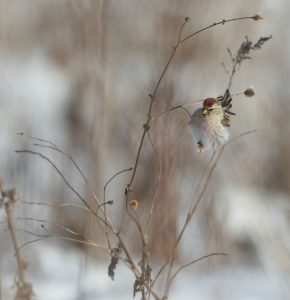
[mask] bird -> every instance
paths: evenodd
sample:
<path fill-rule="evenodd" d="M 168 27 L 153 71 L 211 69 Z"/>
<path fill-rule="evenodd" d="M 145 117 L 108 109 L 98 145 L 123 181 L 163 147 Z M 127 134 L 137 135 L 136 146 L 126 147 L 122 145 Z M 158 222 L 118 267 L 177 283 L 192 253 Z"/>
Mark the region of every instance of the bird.
<path fill-rule="evenodd" d="M 216 98 L 206 98 L 203 102 L 203 106 L 194 111 L 190 117 L 189 126 L 194 140 L 197 146 L 197 151 L 201 153 L 205 151 L 206 149 L 211 147 L 215 151 L 219 147 L 225 144 L 229 140 L 229 136 L 228 127 L 230 127 L 230 116 L 236 114 L 231 111 L 232 105 L 232 97 L 228 89 L 225 92 L 224 96 L 220 96 Z"/>

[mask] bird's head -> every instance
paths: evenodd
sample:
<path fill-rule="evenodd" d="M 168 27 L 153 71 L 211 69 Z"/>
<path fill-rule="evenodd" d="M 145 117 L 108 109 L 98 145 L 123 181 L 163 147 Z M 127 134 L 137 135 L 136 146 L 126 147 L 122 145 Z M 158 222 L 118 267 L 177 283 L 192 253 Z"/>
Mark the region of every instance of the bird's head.
<path fill-rule="evenodd" d="M 220 102 L 213 98 L 208 98 L 203 101 L 203 115 L 206 116 L 210 114 L 210 112 L 215 110 L 221 107 Z"/>

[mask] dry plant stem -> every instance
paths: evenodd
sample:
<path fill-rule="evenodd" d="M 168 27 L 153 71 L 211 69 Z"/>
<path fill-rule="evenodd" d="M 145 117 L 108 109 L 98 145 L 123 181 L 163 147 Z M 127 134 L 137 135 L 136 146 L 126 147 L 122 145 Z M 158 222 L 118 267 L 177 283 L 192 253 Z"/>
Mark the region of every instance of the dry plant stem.
<path fill-rule="evenodd" d="M 18 132 L 17 135 L 19 135 L 24 136 L 33 140 L 46 143 L 50 145 L 55 148 L 58 148 L 57 145 L 52 142 L 48 140 L 35 137 L 34 137 L 30 135 L 25 134 L 22 132 Z"/>
<path fill-rule="evenodd" d="M 185 111 L 188 115 L 190 118 L 191 116 L 191 115 L 190 111 L 186 108 L 184 106 L 188 103 L 186 103 L 176 106 L 170 108 L 165 111 L 162 112 L 152 117 L 151 120 L 154 120 L 176 109 L 181 109 Z M 197 100 L 196 103 L 201 102 L 203 101 L 201 100 Z"/>
<path fill-rule="evenodd" d="M 253 16 L 249 17 L 242 17 L 236 18 L 225 20 L 225 19 L 221 21 L 217 22 L 215 22 L 212 24 L 206 27 L 191 34 L 190 34 L 181 40 L 180 43 L 182 43 L 196 35 L 213 27 L 219 25 L 224 25 L 226 23 L 241 20 L 252 19 L 253 21 Z"/>
<path fill-rule="evenodd" d="M 203 182 L 207 183 L 209 179 L 208 178 L 210 170 L 212 170 L 212 163 L 216 156 L 212 155 L 210 160 L 206 168 L 204 173 L 201 178 L 194 194 L 193 199 L 190 206 L 189 211 L 191 211 L 194 203 L 195 198 L 196 200 L 196 195 L 200 188 Z M 160 268 L 158 272 L 156 274 L 152 282 L 151 286 L 153 287 L 161 274 L 162 274 L 165 268 L 166 268 L 170 261 L 170 259 L 167 259 Z M 240 138 L 249 134 L 257 132 L 256 130 L 252 130 L 250 131 L 249 131 L 242 133 L 231 139 L 224 145 L 224 147 L 230 144 Z M 194 210 L 196 210 L 199 203 L 200 202 L 196 202 L 195 205 Z M 201 197 L 200 201 L 202 199 Z M 206 182 L 205 180 L 206 177 Z"/>
<path fill-rule="evenodd" d="M 63 225 L 56 222 L 43 219 L 33 218 L 27 217 L 23 217 L 21 218 L 17 218 L 14 220 L 19 221 L 29 221 L 41 223 L 43 226 L 43 224 L 47 224 L 51 225 L 77 237 L 82 238 L 84 237 L 82 236 L 73 230 L 68 227 Z"/>
<path fill-rule="evenodd" d="M 95 215 L 100 226 L 105 232 L 108 243 L 110 247 L 110 244 L 107 230 L 107 226 L 109 226 L 112 232 L 116 235 L 116 231 L 111 221 L 108 218 L 105 209 L 106 203 L 100 204 L 96 195 L 90 186 L 88 181 L 86 177 L 72 156 L 58 148 L 55 144 L 47 140 L 37 138 L 30 136 L 28 137 L 38 141 L 45 142 L 49 144 L 49 145 L 34 144 L 40 147 L 49 148 L 53 150 L 61 153 L 69 158 L 81 175 L 88 187 L 91 194 L 95 200 L 98 205 L 96 212 L 92 211 L 91 207 L 88 206 L 86 202 L 68 182 L 60 171 L 51 160 L 46 157 L 40 153 L 29 151 L 27 153 L 35 154 L 47 160 L 56 170 L 63 180 L 68 186 L 82 201 L 86 206 L 89 211 Z M 104 188 L 104 196 L 107 187 L 110 182 L 117 176 L 124 172 L 132 170 L 132 168 L 129 168 L 116 173 L 113 177 L 109 179 Z M 98 216 L 97 213 L 100 209 L 105 217 L 105 220 Z M 120 235 L 117 235 L 119 242 L 125 246 Z M 98 221 L 102 221 L 105 225 L 105 230 L 101 225 Z M 133 261 L 131 257 L 127 257 L 130 262 L 134 265 Z M 127 254 L 129 254 L 127 250 Z M 22 151 L 17 152 L 18 153 Z"/>
<path fill-rule="evenodd" d="M 187 214 L 187 217 L 173 248 L 171 258 L 167 261 L 165 263 L 162 267 L 164 269 L 169 262 L 169 269 L 168 269 L 164 295 L 163 294 L 162 300 L 164 300 L 168 298 L 169 291 L 172 284 L 173 279 L 176 277 L 175 272 L 172 276 L 172 270 L 173 266 L 176 256 L 178 247 L 185 231 L 188 225 L 191 220 L 193 215 L 197 209 L 199 204 L 203 198 L 213 173 L 217 165 L 217 164 L 221 157 L 226 146 L 240 138 L 246 135 L 256 132 L 256 130 L 252 130 L 238 135 L 230 140 L 224 145 L 220 148 L 218 152 L 214 153 L 207 169 L 204 175 L 205 179 L 200 181 L 203 182 L 202 189 L 196 199 L 195 195 L 194 195 L 191 206 Z M 156 276 L 159 276 L 161 272 L 161 269 Z M 186 267 L 188 264 L 183 266 L 182 268 Z M 154 282 L 157 282 L 155 277 Z M 194 264 L 194 261 L 191 263 L 190 264 Z M 222 255 L 227 255 L 223 253 Z"/>
<path fill-rule="evenodd" d="M 211 177 L 216 166 L 224 150 L 224 146 L 222 146 L 219 151 L 214 154 L 214 157 L 212 165 L 210 166 L 208 174 L 206 175 L 205 182 L 203 186 L 202 190 L 197 198 L 197 199 L 194 206 L 188 211 L 186 219 L 184 224 L 178 236 L 173 248 L 170 260 L 169 261 L 169 268 L 167 274 L 164 293 L 162 299 L 163 300 L 164 300 L 168 299 L 169 291 L 172 284 L 172 271 L 174 262 L 177 254 L 177 250 L 184 233 L 193 215 L 196 210 L 206 191 Z"/>
<path fill-rule="evenodd" d="M 70 184 L 62 173 L 52 161 L 41 153 L 29 150 L 17 150 L 16 153 L 24 153 L 33 154 L 39 156 L 50 163 L 60 176 L 65 183 L 79 198 L 88 209 L 91 213 L 97 217 L 97 220 L 101 221 L 107 224 L 109 227 L 111 231 L 116 237 L 118 240 L 120 245 L 124 251 L 126 258 L 128 262 L 131 267 L 131 269 L 136 276 L 140 274 L 137 267 L 135 262 L 132 257 L 119 231 L 118 233 L 111 222 L 108 217 L 106 222 L 101 218 L 97 216 L 97 212 L 93 211 L 91 207 L 89 206 L 85 200 Z"/>
<path fill-rule="evenodd" d="M 153 210 L 155 206 L 155 202 L 157 197 L 158 189 L 161 177 L 162 167 L 162 163 L 159 155 L 156 148 L 153 143 L 151 136 L 149 132 L 147 132 L 149 140 L 156 157 L 157 157 L 158 163 L 158 175 L 155 187 L 155 189 L 151 206 L 147 219 L 147 220 L 144 227 L 146 232 L 148 224 L 149 225 L 153 212 Z"/>
<path fill-rule="evenodd" d="M 48 148 L 60 153 L 67 157 L 73 164 L 85 182 L 91 194 L 97 205 L 101 205 L 100 204 L 95 192 L 94 192 L 89 183 L 88 180 L 79 166 L 72 156 L 69 153 L 65 152 L 57 147 L 58 146 L 51 146 L 39 144 L 34 144 L 34 146 L 45 148 Z M 50 141 L 46 141 L 47 143 L 51 143 Z M 43 141 L 45 141 L 44 139 Z"/>
<path fill-rule="evenodd" d="M 146 135 L 146 134 L 150 129 L 150 122 L 152 119 L 151 114 L 156 95 L 162 80 L 178 49 L 182 43 L 201 32 L 202 32 L 212 27 L 234 21 L 248 19 L 253 19 L 253 17 L 245 17 L 241 18 L 238 18 L 220 21 L 204 28 L 194 33 L 189 35 L 182 39 L 181 38 L 182 30 L 188 21 L 187 17 L 180 29 L 178 39 L 176 44 L 173 49 L 168 61 L 160 76 L 153 92 L 150 96 L 150 103 L 147 115 L 147 120 L 143 127 L 143 132 L 135 160 L 133 172 L 127 187 L 125 196 L 126 210 L 128 207 L 128 201 L 139 163 L 141 153 Z M 68 187 L 76 194 L 87 208 L 97 217 L 97 215 L 88 204 L 84 198 L 71 186 L 64 176 L 50 159 L 38 152 L 27 150 L 15 151 L 18 153 L 29 153 L 37 155 L 46 160 L 54 167 Z M 109 220 L 105 220 L 105 224 L 107 224 L 118 239 L 120 246 L 124 251 L 131 269 L 136 276 L 140 274 L 133 259 L 132 258 L 119 232 L 117 232 L 112 224 Z M 184 232 L 186 225 L 181 232 L 175 245 L 168 274 L 168 279 L 166 283 L 165 296 L 163 299 L 167 298 L 170 285 L 168 286 L 172 272 L 172 267 L 176 254 L 177 249 Z M 134 221 L 140 233 L 143 244 L 143 257 L 147 254 L 147 250 L 145 250 L 147 244 L 144 239 L 144 234 L 139 221 L 132 215 L 128 213 Z M 189 212 L 185 225 L 190 221 L 191 217 L 195 210 Z M 205 188 L 201 194 L 201 199 L 206 188 Z M 151 291 L 151 287 L 146 286 L 150 292 Z M 51 145 L 57 149 L 53 143 Z M 213 171 L 216 164 L 215 164 L 212 170 Z M 155 293 L 155 298 L 158 299 Z M 200 199 L 196 202 L 199 203 Z"/>
<path fill-rule="evenodd" d="M 25 150 L 17 150 L 14 152 L 19 153 L 24 153 L 31 154 L 39 156 L 43 159 L 49 162 L 61 177 L 62 179 L 69 188 L 81 201 L 91 212 L 91 213 L 95 215 L 96 214 L 86 201 L 74 188 L 67 180 L 63 174 L 54 163 L 54 162 L 44 155 L 42 153 L 24 149 Z"/>
<path fill-rule="evenodd" d="M 163 272 L 167 266 L 169 262 L 169 259 L 167 259 L 160 268 L 158 272 L 156 274 L 152 282 L 151 287 L 155 287 L 154 286 L 156 283 L 159 277 Z"/>
<path fill-rule="evenodd" d="M 197 196 L 197 194 L 205 180 L 206 176 L 210 169 L 213 161 L 215 157 L 216 156 L 212 155 L 209 162 L 206 167 L 204 171 L 204 172 L 200 178 L 200 180 L 196 188 L 191 202 L 189 207 L 188 211 L 190 211 L 192 207 Z M 170 258 L 166 260 L 160 268 L 155 277 L 153 281 L 152 285 L 153 287 L 158 278 L 169 263 L 170 262 Z"/>
<path fill-rule="evenodd" d="M 100 227 L 104 232 L 109 246 L 111 249 L 109 238 L 107 226 L 108 226 L 107 222 L 108 222 L 107 218 L 106 209 L 106 203 L 104 200 L 103 204 L 100 203 L 95 193 L 91 187 L 88 181 L 88 180 L 79 166 L 72 156 L 68 153 L 60 149 L 53 143 L 47 140 L 35 138 L 30 136 L 30 138 L 44 142 L 48 143 L 50 145 L 46 145 L 40 144 L 35 143 L 34 146 L 51 149 L 62 154 L 70 160 L 77 170 L 83 179 L 87 186 L 90 193 L 95 201 L 97 205 L 96 214 L 97 221 Z M 104 220 L 97 214 L 99 210 L 103 213 L 105 219 Z M 100 222 L 101 220 L 104 224 L 104 228 Z M 89 208 L 87 209 L 91 212 Z"/>
<path fill-rule="evenodd" d="M 58 148 L 58 146 L 52 142 L 48 140 L 39 138 L 24 134 L 23 132 L 19 133 L 18 134 L 37 141 L 46 143 L 49 145 L 46 145 L 35 143 L 34 146 L 45 148 L 49 148 L 50 149 L 60 153 L 67 157 L 73 164 L 85 182 L 93 198 L 98 206 L 100 206 L 100 204 L 97 197 L 95 193 L 91 187 L 88 181 L 88 180 L 79 166 L 72 156 L 68 153 Z"/>
<path fill-rule="evenodd" d="M 16 229 L 19 231 L 21 231 L 39 238 L 29 241 L 22 244 L 18 249 L 19 250 L 28 245 L 45 239 L 51 239 L 55 238 L 61 240 L 65 240 L 70 241 L 95 247 L 101 249 L 105 250 L 109 255 L 110 253 L 110 249 L 107 247 L 97 244 L 94 242 L 90 240 L 73 238 L 72 237 L 60 236 L 52 234 L 48 234 L 50 233 L 43 235 L 37 234 L 30 231 L 21 229 Z"/>
<path fill-rule="evenodd" d="M 172 52 L 165 67 L 160 76 L 152 94 L 149 95 L 150 99 L 150 103 L 149 108 L 147 114 L 147 120 L 145 124 L 143 126 L 143 132 L 140 143 L 138 149 L 137 154 L 134 165 L 134 169 L 130 180 L 128 185 L 127 186 L 127 191 L 126 202 L 127 204 L 131 188 L 132 185 L 135 177 L 139 162 L 141 152 L 146 134 L 150 129 L 151 113 L 157 92 L 159 88 L 161 82 L 170 64 L 173 59 L 176 52 L 180 45 L 180 41 L 182 32 L 185 25 L 188 21 L 187 18 L 182 25 L 179 32 L 178 39 L 176 44 L 173 48 Z"/>
<path fill-rule="evenodd" d="M 81 205 L 79 205 L 67 202 L 58 204 L 54 204 L 47 202 L 41 202 L 25 201 L 21 201 L 21 204 L 32 205 L 49 206 L 47 207 L 58 208 L 71 207 L 80 209 L 84 210 L 88 212 L 90 212 L 88 208 Z"/>
<path fill-rule="evenodd" d="M 253 133 L 257 133 L 257 130 L 249 130 L 249 131 L 242 133 L 234 137 L 228 141 L 225 145 L 226 146 L 232 143 L 238 139 L 242 137 Z"/>
<path fill-rule="evenodd" d="M 52 161 L 47 157 L 41 153 L 30 150 L 17 150 L 14 152 L 19 153 L 26 153 L 35 155 L 39 156 L 43 159 L 49 162 L 51 166 L 55 169 L 60 176 L 64 182 L 69 188 L 82 202 L 85 206 L 93 215 L 97 217 L 97 221 L 98 221 L 101 228 L 103 228 L 100 223 L 101 220 L 104 224 L 108 224 L 109 222 L 108 218 L 106 221 L 101 218 L 101 217 L 97 215 L 97 211 L 94 211 L 86 201 L 77 191 L 67 180 L 63 174 L 55 164 L 53 161 Z"/>
<path fill-rule="evenodd" d="M 20 252 L 17 241 L 15 231 L 12 214 L 13 210 L 13 209 L 12 205 L 8 202 L 9 203 L 5 203 L 5 209 L 7 216 L 7 221 L 8 229 L 10 233 L 12 239 L 13 245 L 14 248 L 17 261 L 19 275 L 19 279 L 21 286 L 24 286 L 26 282 L 25 280 L 25 276 L 21 258 Z"/>
<path fill-rule="evenodd" d="M 177 270 L 172 276 L 170 280 L 170 285 L 172 282 L 178 274 L 179 272 L 188 267 L 194 264 L 195 264 L 195 263 L 208 258 L 208 257 L 215 256 L 226 256 L 229 254 L 223 253 L 212 253 L 205 255 L 194 260 L 188 263 L 183 265 L 179 268 Z"/>
<path fill-rule="evenodd" d="M 216 22 L 189 35 L 182 39 L 181 38 L 182 32 L 186 24 L 190 19 L 186 18 L 180 29 L 177 42 L 173 49 L 171 54 L 159 78 L 152 94 L 149 95 L 150 99 L 150 103 L 149 108 L 147 114 L 147 120 L 143 127 L 143 133 L 139 145 L 134 165 L 134 169 L 130 180 L 127 186 L 126 203 L 128 203 L 129 196 L 135 177 L 137 169 L 139 164 L 140 156 L 144 141 L 146 134 L 146 132 L 150 130 L 150 122 L 152 118 L 151 113 L 156 96 L 158 90 L 162 80 L 177 51 L 181 44 L 198 34 L 206 30 L 219 25 L 223 25 L 226 23 L 240 20 L 253 19 L 253 17 L 242 17 L 238 18 L 235 18 L 227 20 L 223 20 L 219 22 Z"/>
<path fill-rule="evenodd" d="M 105 184 L 103 190 L 103 202 L 104 210 L 105 226 L 104 230 L 105 232 L 107 241 L 110 248 L 111 248 L 108 231 L 107 220 L 106 202 L 106 190 L 109 184 L 118 176 L 123 173 L 128 172 L 133 170 L 132 166 L 131 168 L 129 168 L 119 171 L 112 176 Z"/>
<path fill-rule="evenodd" d="M 150 99 L 149 109 L 148 109 L 146 122 L 143 126 L 143 131 L 141 139 L 139 145 L 134 165 L 134 169 L 131 177 L 126 189 L 125 198 L 126 211 L 135 223 L 139 231 L 142 240 L 143 246 L 143 257 L 144 255 L 144 246 L 146 245 L 142 228 L 140 224 L 133 215 L 129 212 L 128 207 L 130 192 L 132 191 L 132 187 L 140 160 L 140 157 L 144 142 L 146 134 L 150 129 L 150 123 L 152 119 L 151 113 L 156 96 L 158 90 L 163 78 L 175 55 L 178 49 L 182 43 L 200 33 L 208 29 L 218 25 L 223 25 L 228 22 L 239 21 L 237 20 L 253 19 L 253 17 L 243 17 L 241 18 L 237 18 L 226 20 L 221 21 L 208 26 L 189 35 L 182 39 L 181 38 L 182 32 L 185 25 L 189 20 L 187 17 L 184 22 L 181 26 L 178 37 L 176 45 L 174 46 L 170 56 L 158 80 L 153 93 L 149 95 Z M 185 230 L 186 226 L 182 231 L 180 235 L 174 248 L 173 254 L 171 260 L 170 267 L 168 273 L 168 277 L 166 282 L 165 295 L 165 300 L 168 296 L 170 284 L 170 278 L 172 270 L 173 263 L 176 255 L 177 248 Z M 188 224 L 191 217 L 188 215 L 188 222 L 185 224 Z M 221 150 L 220 154 L 223 152 Z M 203 193 L 201 197 L 202 199 Z"/>
<path fill-rule="evenodd" d="M 125 198 L 125 202 L 126 210 L 128 214 L 134 222 L 139 231 L 142 242 L 142 250 L 143 248 L 142 256 L 142 260 L 147 255 L 145 250 L 147 247 L 147 242 L 145 241 L 144 234 L 142 227 L 139 221 L 129 212 L 128 208 L 129 196 L 132 189 L 132 185 L 134 181 L 141 154 L 141 150 L 142 150 L 146 134 L 150 129 L 150 122 L 152 119 L 151 113 L 157 92 L 159 88 L 161 82 L 170 64 L 174 57 L 176 52 L 180 45 L 181 38 L 182 32 L 186 24 L 189 20 L 187 17 L 180 28 L 178 37 L 176 45 L 174 46 L 171 54 L 159 78 L 152 94 L 149 95 L 150 99 L 150 103 L 149 108 L 147 114 L 147 120 L 143 127 L 143 132 L 140 143 L 138 149 L 133 171 L 132 175 L 126 189 Z"/>
<path fill-rule="evenodd" d="M 232 64 L 233 64 L 231 73 L 229 79 L 228 87 L 226 87 L 230 90 L 232 83 L 233 78 L 237 70 L 238 62 L 237 64 L 236 58 L 235 60 L 231 52 L 230 53 L 230 49 L 228 49 L 230 56 L 232 60 Z"/>
<path fill-rule="evenodd" d="M 48 234 L 49 235 L 39 235 L 29 231 L 21 229 L 18 229 L 18 230 L 29 234 L 35 236 L 40 237 L 36 239 L 26 242 L 20 246 L 19 245 L 19 250 L 33 243 L 47 239 L 50 239 L 55 238 L 59 240 L 64 240 L 78 243 L 103 249 L 104 250 L 110 255 L 111 253 L 110 249 L 101 245 L 95 243 L 95 242 L 88 240 L 82 240 L 74 238 L 60 236 Z M 131 267 L 127 260 L 126 260 L 121 257 L 118 258 L 126 265 L 126 266 Z"/>

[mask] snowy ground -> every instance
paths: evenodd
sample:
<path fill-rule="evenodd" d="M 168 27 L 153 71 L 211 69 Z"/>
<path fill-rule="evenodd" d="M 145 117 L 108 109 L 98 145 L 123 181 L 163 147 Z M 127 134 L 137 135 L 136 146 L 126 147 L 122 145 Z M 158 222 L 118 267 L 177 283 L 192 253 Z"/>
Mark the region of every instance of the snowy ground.
<path fill-rule="evenodd" d="M 88 260 L 80 251 L 70 250 L 66 250 L 58 245 L 39 245 L 33 249 L 38 256 L 37 264 L 33 263 L 34 270 L 31 270 L 29 279 L 33 286 L 35 294 L 35 299 L 42 300 L 123 300 L 132 299 L 132 284 L 134 279 L 129 271 L 119 263 L 114 282 L 107 275 L 107 267 L 104 263 L 98 264 Z M 254 267 L 225 267 L 209 266 L 201 270 L 194 270 L 194 267 L 179 276 L 173 288 L 170 299 L 178 300 L 184 299 L 207 300 L 231 299 L 240 300 L 287 300 L 290 296 L 288 283 L 290 278 L 284 278 L 284 282 L 279 280 L 279 274 L 269 276 L 265 271 Z M 14 275 L 5 273 L 2 279 L 2 299 L 12 299 L 15 292 L 12 288 L 14 280 Z M 136 299 L 141 298 L 136 295 Z"/>

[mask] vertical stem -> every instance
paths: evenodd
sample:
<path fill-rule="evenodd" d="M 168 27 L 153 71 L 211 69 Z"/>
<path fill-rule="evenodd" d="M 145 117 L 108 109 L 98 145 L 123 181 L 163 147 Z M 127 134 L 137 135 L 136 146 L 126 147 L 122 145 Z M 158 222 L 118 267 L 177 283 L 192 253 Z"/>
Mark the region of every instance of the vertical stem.
<path fill-rule="evenodd" d="M 16 237 L 14 224 L 12 218 L 13 207 L 12 206 L 8 201 L 6 204 L 5 202 L 5 208 L 7 216 L 7 223 L 8 227 L 11 237 L 16 256 L 19 274 L 19 277 L 21 285 L 24 285 L 25 283 L 25 276 L 21 258 L 19 249 Z"/>

